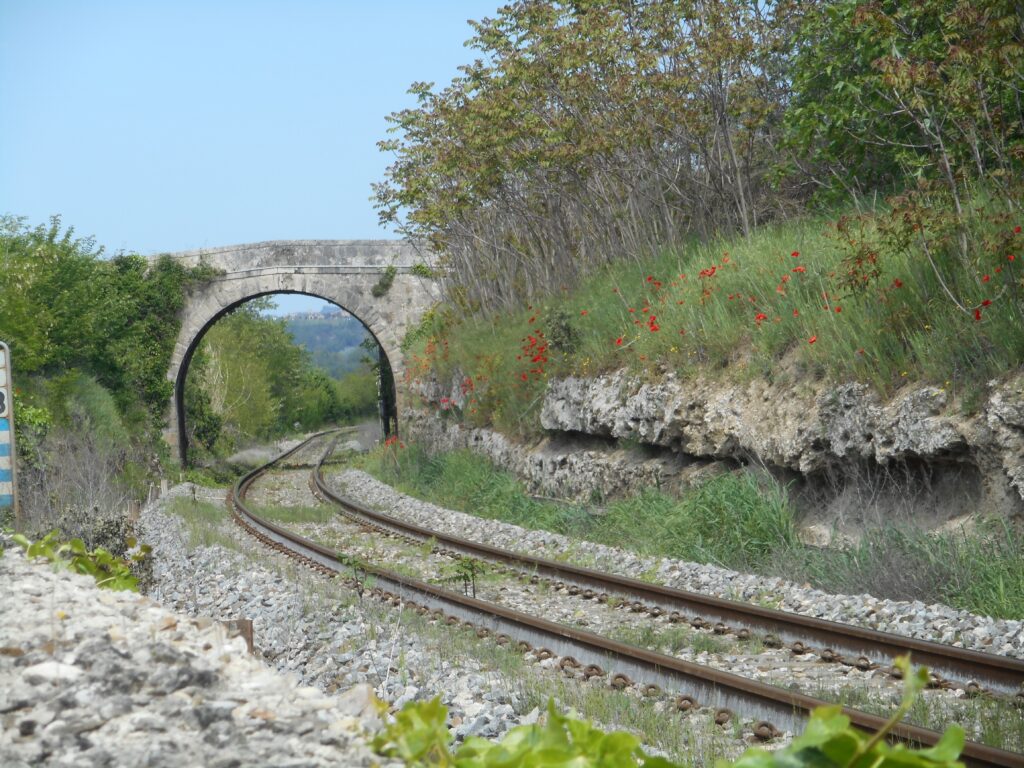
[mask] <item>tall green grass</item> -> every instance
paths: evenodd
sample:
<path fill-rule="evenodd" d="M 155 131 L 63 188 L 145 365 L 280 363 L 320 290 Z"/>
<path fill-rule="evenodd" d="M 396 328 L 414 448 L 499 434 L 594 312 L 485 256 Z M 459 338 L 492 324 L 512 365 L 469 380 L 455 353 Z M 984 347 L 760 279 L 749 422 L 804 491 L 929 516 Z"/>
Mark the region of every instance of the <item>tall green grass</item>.
<path fill-rule="evenodd" d="M 778 545 L 796 543 L 793 513 L 783 490 L 776 487 L 762 490 L 753 476 L 721 475 L 680 500 L 654 490 L 610 504 L 597 515 L 580 506 L 560 504 L 531 497 L 512 474 L 495 469 L 490 463 L 466 450 L 430 456 L 415 444 L 400 452 L 397 465 L 392 451 L 381 450 L 364 457 L 362 465 L 380 479 L 411 495 L 482 517 L 611 545 L 621 546 L 643 554 L 668 556 L 721 564 L 728 567 L 753 567 L 765 565 Z"/>
<path fill-rule="evenodd" d="M 429 456 L 420 446 L 412 445 L 401 451 L 381 449 L 358 459 L 364 469 L 404 492 L 430 502 L 486 518 L 562 534 L 572 538 L 619 546 L 641 554 L 671 557 L 784 578 L 839 593 L 870 593 L 880 597 L 943 603 L 979 614 L 1008 618 L 1024 618 L 1024 535 L 1005 522 L 984 522 L 976 532 L 932 534 L 908 527 L 889 526 L 867 530 L 858 544 L 844 548 L 820 548 L 803 545 L 797 537 L 796 515 L 784 487 L 749 475 L 723 474 L 676 498 L 654 490 L 612 503 L 595 515 L 582 506 L 564 505 L 531 497 L 517 478 L 467 450 Z"/>
<path fill-rule="evenodd" d="M 473 387 L 466 411 L 472 421 L 490 421 L 506 431 L 537 431 L 535 415 L 546 380 L 552 376 L 595 373 L 620 368 L 692 375 L 804 379 L 826 377 L 867 382 L 882 393 L 890 393 L 907 381 L 931 382 L 969 400 L 987 380 L 1024 363 L 1024 235 L 1012 233 L 1016 220 L 998 203 L 979 196 L 976 213 L 969 221 L 973 263 L 967 265 L 947 254 L 943 287 L 918 244 L 899 247 L 879 229 L 888 214 L 884 209 L 840 232 L 834 219 L 816 217 L 757 229 L 751 236 L 684 245 L 640 261 L 624 260 L 574 286 L 558 288 L 516 311 L 497 315 L 434 313 L 409 341 L 412 376 L 459 373 L 469 376 Z M 867 267 L 879 273 L 860 288 L 849 287 L 849 271 Z M 870 243 L 877 261 L 858 268 L 853 260 L 860 243 Z M 965 313 L 947 297 L 946 287 L 968 306 Z M 975 306 L 981 309 L 981 321 L 973 319 Z"/>

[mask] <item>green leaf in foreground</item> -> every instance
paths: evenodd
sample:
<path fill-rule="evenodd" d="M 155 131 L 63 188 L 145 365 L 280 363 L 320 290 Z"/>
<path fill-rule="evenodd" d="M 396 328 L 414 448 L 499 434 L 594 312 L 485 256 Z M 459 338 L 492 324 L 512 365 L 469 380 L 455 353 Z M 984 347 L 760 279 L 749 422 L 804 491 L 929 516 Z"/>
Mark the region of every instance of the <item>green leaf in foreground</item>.
<path fill-rule="evenodd" d="M 455 768 L 645 768 L 678 768 L 677 764 L 661 757 L 646 755 L 636 735 L 620 731 L 607 733 L 585 721 L 558 712 L 550 701 L 546 723 L 514 727 L 498 742 L 470 736 L 453 754 L 448 747 L 452 738 L 446 726 L 447 710 L 437 697 L 429 702 L 412 702 L 397 713 L 395 721 L 377 736 L 373 744 L 380 754 L 401 758 L 410 766 L 451 766 Z M 804 732 L 787 747 L 774 751 L 757 748 L 748 749 L 736 762 L 718 761 L 716 768 L 964 768 L 958 758 L 966 741 L 961 727 L 951 725 L 934 748 L 912 749 L 903 744 L 891 745 L 884 738 L 903 717 L 928 682 L 928 672 L 923 667 L 913 671 L 906 656 L 895 661 L 904 674 L 904 700 L 881 730 L 871 735 L 853 728 L 839 706 L 823 706 L 813 713 Z"/>

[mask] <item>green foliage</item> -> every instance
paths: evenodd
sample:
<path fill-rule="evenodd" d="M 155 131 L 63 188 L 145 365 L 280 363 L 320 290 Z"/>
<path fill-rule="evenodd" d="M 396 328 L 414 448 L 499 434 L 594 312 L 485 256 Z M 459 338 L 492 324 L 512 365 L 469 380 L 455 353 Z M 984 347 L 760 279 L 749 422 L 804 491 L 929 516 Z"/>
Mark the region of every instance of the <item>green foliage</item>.
<path fill-rule="evenodd" d="M 648 766 L 652 768 L 672 768 L 678 764 L 645 754 L 637 737 L 627 732 L 605 732 L 587 722 L 559 713 L 549 700 L 546 723 L 514 727 L 498 743 L 475 737 L 468 738 L 453 753 L 450 748 L 452 738 L 446 727 L 447 710 L 437 698 L 428 702 L 411 702 L 396 714 L 395 721 L 376 737 L 372 745 L 380 754 L 401 759 L 409 766 L 436 766 L 456 768 L 498 768 L 502 766 L 553 768 L 572 765 L 577 768 Z M 785 748 L 772 751 L 751 747 L 736 762 L 718 761 L 717 768 L 948 768 L 963 768 L 958 759 L 965 742 L 964 731 L 957 725 L 950 726 L 935 747 L 914 750 L 902 744 L 890 745 L 884 738 L 905 715 L 928 682 L 928 672 L 923 667 L 913 671 L 906 656 L 894 662 L 904 673 L 904 699 L 882 729 L 871 735 L 853 728 L 839 706 L 820 708 L 813 713 L 804 732 Z"/>
<path fill-rule="evenodd" d="M 400 758 L 410 766 L 450 766 L 456 768 L 480 768 L 506 766 L 521 766 L 528 768 L 571 766 L 582 768 L 645 766 L 652 768 L 672 768 L 673 764 L 663 758 L 647 756 L 641 749 L 639 739 L 625 732 L 606 733 L 584 721 L 560 714 L 550 701 L 545 725 L 519 726 L 510 730 L 498 743 L 470 736 L 453 754 L 449 748 L 451 737 L 446 727 L 447 708 L 436 698 L 427 702 L 410 702 L 398 713 L 394 722 L 375 738 L 373 745 L 381 754 Z"/>
<path fill-rule="evenodd" d="M 397 268 L 393 266 L 388 266 L 383 273 L 375 285 L 371 289 L 371 293 L 374 297 L 379 298 L 387 294 L 391 287 L 397 274 Z"/>
<path fill-rule="evenodd" d="M 24 549 L 29 559 L 42 558 L 59 565 L 65 566 L 76 572 L 94 577 L 97 586 L 117 591 L 138 591 L 138 580 L 133 572 L 132 565 L 141 563 L 152 553 L 149 545 L 142 545 L 127 559 L 114 556 L 107 549 L 99 547 L 89 550 L 81 539 L 77 538 L 61 543 L 58 531 L 52 531 L 34 543 L 21 534 L 14 534 L 13 541 Z M 125 545 L 130 549 L 136 546 L 135 539 L 130 539 Z"/>
<path fill-rule="evenodd" d="M 290 321 L 261 314 L 268 302 L 256 300 L 247 303 L 220 319 L 202 339 L 189 371 L 185 392 L 189 426 L 196 440 L 214 453 L 226 453 L 249 441 L 276 437 L 296 429 L 311 430 L 326 424 L 356 420 L 375 413 L 377 401 L 376 377 L 364 368 L 336 381 L 315 365 L 311 353 L 297 344 L 289 329 Z"/>
<path fill-rule="evenodd" d="M 184 302 L 184 292 L 189 284 L 211 277 L 210 269 L 184 267 L 167 257 L 152 264 L 142 256 L 121 254 L 105 260 L 91 239 L 74 239 L 72 227 L 62 233 L 60 217 L 53 217 L 49 224 L 30 228 L 20 219 L 5 216 L 0 223 L 0 327 L 10 346 L 18 375 L 57 375 L 76 368 L 92 376 L 113 394 L 123 412 L 141 402 L 154 422 L 162 418 L 171 389 L 165 377 L 178 328 L 178 314 Z"/>
<path fill-rule="evenodd" d="M 411 269 L 411 274 L 426 279 L 436 279 L 438 276 L 435 270 L 423 263 L 415 263 Z"/>
<path fill-rule="evenodd" d="M 926 3 L 866 2 L 859 0 L 835 0 L 810 5 L 799 36 L 801 42 L 793 66 L 793 101 L 786 115 L 787 132 L 797 155 L 813 162 L 800 167 L 823 180 L 822 189 L 865 192 L 910 186 L 916 178 L 940 179 L 956 197 L 970 178 L 997 185 L 1020 173 L 1024 156 L 1024 125 L 1018 86 L 1024 71 L 1024 36 L 1020 33 L 1020 6 L 1006 0 L 941 0 Z M 829 176 L 842 180 L 839 186 Z"/>
<path fill-rule="evenodd" d="M 524 297 L 555 292 L 613 259 L 641 255 L 693 231 L 706 235 L 722 230 L 749 230 L 786 207 L 787 195 L 771 191 L 766 174 L 776 158 L 777 136 L 788 88 L 786 64 L 801 5 L 796 3 L 693 2 L 624 4 L 613 0 L 582 2 L 547 1 L 507 3 L 491 18 L 472 23 L 474 35 L 467 43 L 478 55 L 450 84 L 436 91 L 428 82 L 410 86 L 417 106 L 388 116 L 393 137 L 378 144 L 397 158 L 374 189 L 380 218 L 443 254 L 450 301 L 470 311 L 517 304 Z"/>

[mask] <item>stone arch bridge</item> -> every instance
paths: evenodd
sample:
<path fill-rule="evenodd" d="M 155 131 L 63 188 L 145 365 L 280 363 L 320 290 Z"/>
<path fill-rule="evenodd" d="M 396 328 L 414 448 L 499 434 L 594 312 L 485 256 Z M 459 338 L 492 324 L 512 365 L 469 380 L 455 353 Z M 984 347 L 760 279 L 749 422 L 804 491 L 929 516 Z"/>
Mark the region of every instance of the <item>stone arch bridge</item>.
<path fill-rule="evenodd" d="M 403 376 L 403 358 L 400 343 L 406 331 L 417 323 L 440 295 L 436 281 L 416 274 L 414 267 L 427 262 L 414 246 L 402 241 L 374 240 L 300 240 L 265 242 L 176 253 L 170 256 L 189 266 L 207 265 L 222 273 L 191 290 L 187 296 L 180 329 L 167 377 L 174 385 L 165 437 L 184 464 L 188 450 L 183 393 L 189 363 L 203 335 L 221 316 L 250 299 L 274 293 L 298 293 L 318 297 L 339 306 L 363 322 L 376 339 L 387 358 L 397 382 Z M 372 290 L 390 266 L 397 270 L 391 287 L 380 297 L 373 296 Z M 401 393 L 395 411 L 402 412 Z"/>

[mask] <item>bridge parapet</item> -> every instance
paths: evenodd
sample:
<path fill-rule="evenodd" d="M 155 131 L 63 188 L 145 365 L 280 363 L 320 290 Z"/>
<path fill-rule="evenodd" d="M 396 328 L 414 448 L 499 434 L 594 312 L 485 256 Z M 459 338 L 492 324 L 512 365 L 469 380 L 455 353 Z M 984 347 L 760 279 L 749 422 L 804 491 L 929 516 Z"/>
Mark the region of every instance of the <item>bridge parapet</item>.
<path fill-rule="evenodd" d="M 340 266 L 365 267 L 379 270 L 391 266 L 401 269 L 410 269 L 417 264 L 432 266 L 432 259 L 427 251 L 405 241 L 393 240 L 282 240 L 193 250 L 168 254 L 173 258 L 189 266 L 207 265 L 229 272 L 243 271 L 254 268 L 269 267 L 279 268 L 289 266 Z"/>

